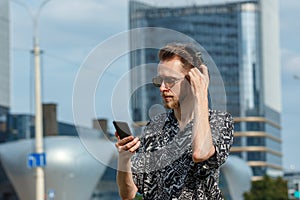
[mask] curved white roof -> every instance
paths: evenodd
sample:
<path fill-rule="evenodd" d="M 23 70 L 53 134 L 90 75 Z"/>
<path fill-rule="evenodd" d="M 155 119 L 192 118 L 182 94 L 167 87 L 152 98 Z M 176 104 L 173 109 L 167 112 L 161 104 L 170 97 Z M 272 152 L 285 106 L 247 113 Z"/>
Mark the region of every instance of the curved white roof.
<path fill-rule="evenodd" d="M 44 143 L 47 163 L 45 168 L 45 187 L 46 193 L 51 190 L 55 192 L 55 199 L 64 200 L 78 200 L 89 199 L 96 185 L 103 173 L 106 167 L 104 163 L 108 163 L 112 156 L 116 151 L 113 145 L 107 140 L 99 138 L 96 140 L 94 138 L 90 140 L 85 138 L 84 147 L 81 140 L 77 137 L 58 136 L 53 137 L 48 137 L 44 138 Z M 35 169 L 30 169 L 27 165 L 27 158 L 29 154 L 34 152 L 35 142 L 31 139 L 29 140 L 21 140 L 14 142 L 5 143 L 0 145 L 0 154 L 2 164 L 18 195 L 21 200 L 35 199 Z M 98 146 L 98 152 L 94 150 L 92 156 L 86 149 L 86 143 L 95 147 Z M 103 149 L 105 149 L 105 153 L 103 153 Z"/>
<path fill-rule="evenodd" d="M 251 189 L 251 183 L 252 173 L 251 169 L 244 160 L 236 156 L 229 156 L 226 162 L 221 167 L 221 172 L 223 173 L 226 180 L 226 185 L 229 192 L 232 200 L 237 200 L 244 199 L 243 194 Z"/>

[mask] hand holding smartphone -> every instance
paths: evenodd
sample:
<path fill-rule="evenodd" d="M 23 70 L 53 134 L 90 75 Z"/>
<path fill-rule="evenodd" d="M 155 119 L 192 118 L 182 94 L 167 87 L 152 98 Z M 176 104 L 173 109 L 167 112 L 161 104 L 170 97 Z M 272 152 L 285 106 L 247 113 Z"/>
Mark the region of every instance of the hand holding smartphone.
<path fill-rule="evenodd" d="M 113 121 L 113 124 L 119 137 L 121 138 L 119 139 L 122 139 L 131 135 L 132 135 L 132 134 L 129 127 L 127 123 L 122 121 Z"/>

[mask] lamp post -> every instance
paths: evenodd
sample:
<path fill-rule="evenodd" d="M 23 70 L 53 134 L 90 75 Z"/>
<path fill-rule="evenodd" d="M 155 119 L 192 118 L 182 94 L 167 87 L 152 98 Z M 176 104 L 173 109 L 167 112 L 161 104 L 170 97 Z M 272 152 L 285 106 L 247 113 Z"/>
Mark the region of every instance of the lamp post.
<path fill-rule="evenodd" d="M 34 15 L 33 13 L 26 4 L 16 0 L 12 0 L 16 3 L 20 5 L 26 9 L 31 18 L 33 25 L 33 49 L 32 51 L 34 56 L 35 90 L 35 147 L 35 153 L 37 156 L 37 158 L 41 160 L 41 155 L 43 160 L 42 162 L 35 166 L 36 172 L 36 200 L 45 200 L 45 181 L 44 177 L 45 177 L 44 173 L 45 157 L 43 143 L 43 123 L 42 119 L 43 113 L 42 113 L 41 90 L 41 82 L 40 57 L 41 51 L 39 46 L 38 33 L 38 21 L 42 8 L 51 0 L 46 0 L 42 2 L 38 8 L 37 12 Z"/>

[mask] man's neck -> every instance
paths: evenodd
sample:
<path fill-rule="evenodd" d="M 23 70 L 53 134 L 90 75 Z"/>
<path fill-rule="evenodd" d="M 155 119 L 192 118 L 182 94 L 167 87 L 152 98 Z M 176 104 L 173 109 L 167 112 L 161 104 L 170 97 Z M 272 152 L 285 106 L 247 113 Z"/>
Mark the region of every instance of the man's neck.
<path fill-rule="evenodd" d="M 194 110 L 194 105 L 192 101 L 183 101 L 180 105 L 179 107 L 174 109 L 174 114 L 179 124 L 180 129 L 182 130 L 194 117 L 194 113 L 193 108 Z"/>

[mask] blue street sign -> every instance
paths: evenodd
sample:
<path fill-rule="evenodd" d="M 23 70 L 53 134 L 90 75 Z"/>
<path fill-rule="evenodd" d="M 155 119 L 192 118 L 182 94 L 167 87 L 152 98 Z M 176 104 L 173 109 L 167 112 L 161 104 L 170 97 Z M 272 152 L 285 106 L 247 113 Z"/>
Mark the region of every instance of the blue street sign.
<path fill-rule="evenodd" d="M 27 166 L 30 168 L 41 167 L 46 166 L 46 154 L 44 153 L 32 153 L 28 155 L 27 162 Z"/>
<path fill-rule="evenodd" d="M 49 200 L 53 200 L 55 196 L 55 190 L 51 189 L 49 190 L 48 191 L 48 196 Z"/>

